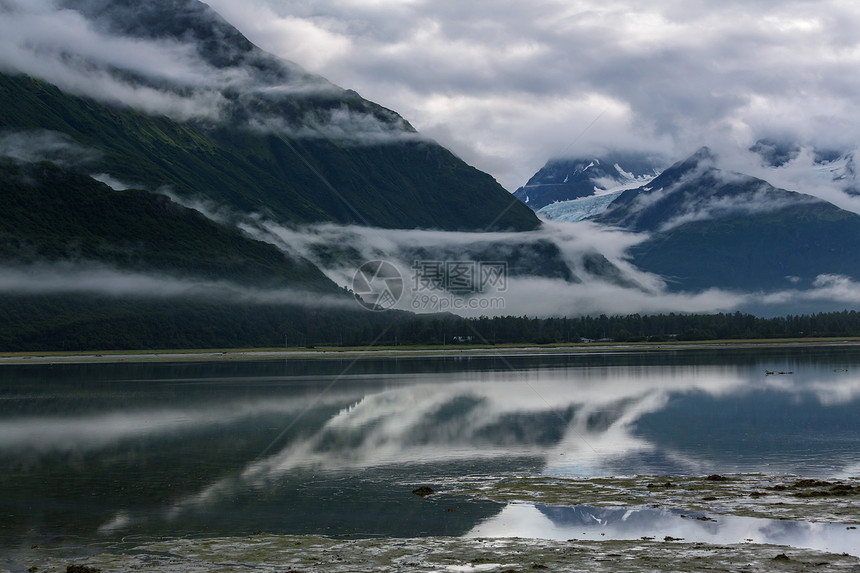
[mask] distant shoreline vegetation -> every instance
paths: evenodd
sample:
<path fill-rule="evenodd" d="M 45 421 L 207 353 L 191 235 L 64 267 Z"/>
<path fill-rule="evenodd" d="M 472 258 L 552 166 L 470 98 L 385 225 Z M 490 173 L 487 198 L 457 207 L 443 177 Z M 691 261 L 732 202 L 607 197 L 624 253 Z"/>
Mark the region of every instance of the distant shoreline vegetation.
<path fill-rule="evenodd" d="M 450 314 L 417 315 L 401 311 L 328 310 L 271 304 L 221 303 L 197 300 L 129 300 L 91 296 L 6 296 L 0 299 L 0 352 L 59 352 L 178 349 L 362 347 L 423 346 L 429 347 L 521 344 L 544 345 L 590 342 L 657 343 L 726 340 L 764 340 L 860 337 L 860 313 L 850 310 L 769 318 L 740 313 L 588 316 L 563 318 L 495 317 L 465 318 Z"/>
<path fill-rule="evenodd" d="M 425 358 L 468 358 L 555 355 L 572 355 L 701 351 L 736 351 L 754 349 L 766 350 L 781 349 L 805 349 L 834 346 L 855 348 L 860 346 L 860 337 L 837 337 L 831 338 L 723 340 L 658 343 L 564 343 L 543 345 L 521 344 L 488 345 L 484 344 L 458 345 L 408 345 L 363 347 L 315 346 L 311 348 L 229 348 L 207 349 L 114 350 L 110 351 L 93 350 L 69 352 L 45 351 L 17 352 L 0 352 L 0 367 L 10 365 L 117 363 L 255 361 L 280 360 L 314 360 Z M 794 373 L 765 371 L 768 375 Z"/>

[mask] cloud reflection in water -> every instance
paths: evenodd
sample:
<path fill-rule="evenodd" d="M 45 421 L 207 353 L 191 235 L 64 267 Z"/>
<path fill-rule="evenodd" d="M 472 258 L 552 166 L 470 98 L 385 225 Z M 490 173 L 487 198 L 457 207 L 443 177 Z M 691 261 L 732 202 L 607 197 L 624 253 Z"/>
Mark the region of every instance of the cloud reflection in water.
<path fill-rule="evenodd" d="M 260 488 L 298 470 L 353 472 L 375 467 L 433 464 L 441 466 L 473 460 L 476 473 L 487 460 L 504 461 L 519 458 L 536 458 L 547 476 L 587 476 L 660 473 L 703 474 L 715 471 L 760 471 L 754 460 L 768 456 L 786 459 L 782 471 L 801 466 L 805 460 L 788 455 L 799 445 L 780 444 L 776 452 L 757 452 L 751 442 L 750 468 L 719 468 L 721 456 L 692 447 L 679 448 L 638 432 L 638 424 L 647 416 L 659 417 L 671 402 L 681 397 L 716 401 L 732 399 L 758 401 L 765 395 L 789 396 L 808 401 L 825 418 L 828 406 L 849 403 L 857 397 L 858 380 L 822 367 L 792 376 L 765 376 L 763 371 L 731 365 L 647 365 L 528 369 L 509 371 L 479 371 L 447 375 L 437 382 L 431 374 L 420 379 L 428 381 L 368 393 L 327 420 L 318 430 L 292 441 L 275 454 L 248 463 L 239 474 L 211 485 L 200 493 L 184 500 L 174 509 L 208 503 L 238 488 Z M 658 420 L 670 432 L 673 420 Z M 831 467 L 834 474 L 843 468 Z M 724 430 L 731 437 L 732 427 Z"/>

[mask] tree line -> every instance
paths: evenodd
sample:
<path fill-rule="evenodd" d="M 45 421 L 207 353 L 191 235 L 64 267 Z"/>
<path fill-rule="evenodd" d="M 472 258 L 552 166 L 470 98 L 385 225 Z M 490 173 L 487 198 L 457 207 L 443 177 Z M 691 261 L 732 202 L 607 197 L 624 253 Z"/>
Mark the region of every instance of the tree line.
<path fill-rule="evenodd" d="M 822 337 L 860 337 L 860 312 L 844 311 L 765 318 L 743 313 L 627 315 L 544 318 L 517 316 L 465 318 L 450 314 L 419 315 L 400 311 L 329 310 L 295 306 L 232 303 L 186 299 L 155 300 L 84 296 L 5 296 L 0 299 L 0 351 L 62 351 L 150 349 L 251 348 L 331 346 L 358 347 L 404 345 L 507 344 L 558 344 L 596 341 L 649 342 Z"/>

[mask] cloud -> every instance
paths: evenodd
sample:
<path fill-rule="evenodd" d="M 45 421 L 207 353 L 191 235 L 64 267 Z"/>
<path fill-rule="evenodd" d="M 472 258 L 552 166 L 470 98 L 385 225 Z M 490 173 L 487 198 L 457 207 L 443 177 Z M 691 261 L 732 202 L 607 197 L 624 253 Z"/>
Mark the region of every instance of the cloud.
<path fill-rule="evenodd" d="M 397 386 L 365 394 L 327 419 L 321 426 L 299 437 L 274 454 L 250 460 L 240 472 L 214 481 L 211 485 L 173 505 L 167 513 L 172 516 L 188 510 L 210 506 L 250 488 L 264 488 L 298 468 L 320 471 L 353 471 L 382 466 L 517 457 L 535 458 L 548 471 L 568 475 L 599 475 L 628 470 L 632 459 L 641 472 L 666 472 L 665 461 L 638 457 L 641 453 L 667 449 L 637 432 L 637 424 L 644 416 L 664 410 L 671 399 L 687 395 L 729 399 L 764 390 L 800 399 L 812 394 L 823 407 L 847 404 L 857 399 L 859 386 L 854 378 L 803 372 L 794 377 L 772 377 L 762 382 L 762 371 L 723 365 L 697 366 L 695 375 L 682 368 L 653 365 L 639 368 L 634 384 L 625 368 L 603 368 L 568 370 L 552 369 L 524 372 L 514 367 L 494 371 L 491 385 L 469 373 L 447 374 L 445 379 Z M 713 459 L 670 453 L 668 457 L 676 472 L 701 473 L 712 471 Z"/>
<path fill-rule="evenodd" d="M 576 316 L 606 314 L 619 315 L 638 313 L 706 313 L 744 311 L 770 316 L 832 308 L 860 308 L 860 285 L 849 278 L 837 275 L 820 275 L 810 289 L 789 289 L 767 292 L 746 292 L 714 288 L 696 292 L 670 292 L 663 277 L 639 270 L 628 259 L 627 250 L 649 238 L 648 233 L 632 233 L 584 221 L 573 223 L 545 221 L 541 229 L 530 232 L 506 232 L 481 233 L 386 229 L 328 224 L 288 228 L 260 216 L 246 216 L 214 212 L 211 217 L 231 220 L 253 238 L 271 243 L 290 255 L 304 258 L 319 266 L 331 280 L 342 287 L 353 288 L 356 271 L 367 261 L 384 260 L 395 266 L 403 279 L 404 293 L 395 308 L 421 313 L 447 311 L 464 316 Z M 421 284 L 416 258 L 468 263 L 497 262 L 534 248 L 540 251 L 547 243 L 557 250 L 557 256 L 547 258 L 550 266 L 527 274 L 508 271 L 503 291 L 497 284 L 489 284 L 482 292 L 459 294 L 426 290 Z M 752 202 L 744 208 L 753 210 L 779 207 L 766 195 L 751 193 L 751 199 L 761 199 L 761 205 Z M 554 276 L 551 270 L 566 265 L 578 279 L 573 281 Z M 605 263 L 596 269 L 589 262 L 594 256 L 605 257 Z M 331 258 L 331 248 L 339 254 Z"/>
<path fill-rule="evenodd" d="M 790 289 L 768 292 L 740 292 L 713 288 L 698 292 L 670 292 L 663 277 L 641 271 L 630 262 L 627 251 L 650 237 L 647 233 L 633 233 L 584 221 L 573 223 L 545 221 L 538 231 L 482 233 L 387 229 L 329 223 L 288 228 L 261 215 L 236 212 L 202 198 L 179 197 L 164 188 L 160 192 L 216 222 L 237 227 L 252 238 L 271 243 L 290 256 L 313 262 L 337 285 L 354 289 L 357 270 L 367 261 L 384 260 L 396 266 L 405 287 L 395 308 L 419 313 L 450 312 L 464 316 L 581 316 L 585 315 L 680 312 L 695 313 L 730 312 L 743 309 L 761 314 L 782 314 L 793 308 L 860 307 L 860 286 L 850 278 L 837 275 L 820 275 L 810 289 Z M 178 276 L 127 271 L 87 261 L 6 267 L 0 270 L 0 292 L 39 294 L 88 293 L 108 296 L 153 298 L 196 297 L 267 304 L 292 304 L 357 309 L 357 303 L 347 297 L 326 297 L 291 289 L 258 289 L 223 281 L 210 281 Z M 504 283 L 487 281 L 482 289 L 457 293 L 424 288 L 415 263 L 428 260 L 471 265 L 509 261 Z M 762 206 L 751 200 L 743 209 L 765 209 L 773 207 L 767 194 L 760 190 L 750 196 L 761 200 Z M 724 207 L 717 197 L 714 204 L 704 203 L 690 217 Z M 121 189 L 129 186 L 108 174 L 98 174 L 99 180 Z M 539 265 L 532 267 L 516 262 L 539 256 Z M 47 141 L 68 144 L 66 140 L 47 137 Z"/>
<path fill-rule="evenodd" d="M 68 135 L 48 130 L 17 131 L 8 130 L 0 132 L 0 157 L 5 157 L 21 163 L 30 163 L 47 161 L 64 166 L 80 166 L 98 161 L 101 157 L 101 152 L 81 145 Z"/>
<path fill-rule="evenodd" d="M 321 427 L 291 442 L 279 452 L 250 461 L 239 474 L 214 481 L 211 485 L 171 506 L 169 516 L 215 503 L 239 490 L 262 487 L 297 468 L 341 471 L 407 463 L 449 462 L 455 458 L 466 460 L 520 457 L 541 458 L 547 465 L 558 463 L 559 453 L 593 469 L 610 467 L 614 460 L 654 446 L 633 434 L 634 423 L 644 415 L 662 409 L 671 393 L 703 391 L 716 395 L 729 393 L 743 386 L 743 377 L 727 372 L 698 376 L 693 384 L 688 374 L 657 367 L 641 374 L 639 383 L 631 386 L 629 378 L 609 369 L 591 372 L 576 381 L 576 392 L 571 392 L 571 379 L 551 369 L 529 377 L 528 383 L 523 385 L 523 373 L 514 369 L 493 372 L 495 384 L 476 383 L 472 375 L 456 375 L 441 382 L 413 384 L 366 394 L 326 420 Z M 595 417 L 607 422 L 595 425 Z"/>
<path fill-rule="evenodd" d="M 831 274 L 821 274 L 814 280 L 812 289 L 806 290 L 786 290 L 761 295 L 761 301 L 766 304 L 785 304 L 791 302 L 815 302 L 834 301 L 855 307 L 860 305 L 860 284 L 846 276 Z"/>
<path fill-rule="evenodd" d="M 511 0 L 463 2 L 333 2 L 211 0 L 211 4 L 266 50 L 303 63 L 330 79 L 401 113 L 417 128 L 490 173 L 511 190 L 523 184 L 547 159 L 560 155 L 591 154 L 604 147 L 656 150 L 679 158 L 703 144 L 715 146 L 718 139 L 744 148 L 772 133 L 788 134 L 816 145 L 857 146 L 860 77 L 855 73 L 860 57 L 860 8 L 836 0 L 814 3 L 797 0 L 775 4 L 771 2 L 659 1 L 645 4 L 619 0 L 570 3 L 557 0 L 524 3 Z"/>
<path fill-rule="evenodd" d="M 77 11 L 56 9 L 50 2 L 36 2 L 25 5 L 19 4 L 0 16 L 0 71 L 28 74 L 48 81 L 73 94 L 88 96 L 108 103 L 132 106 L 149 113 L 165 114 L 180 119 L 219 118 L 226 101 L 214 87 L 216 81 L 230 81 L 223 73 L 217 72 L 200 60 L 193 47 L 175 42 L 155 42 L 112 35 L 98 30 Z M 179 85 L 192 88 L 183 93 L 173 88 Z"/>
<path fill-rule="evenodd" d="M 337 395 L 256 400 L 232 400 L 207 406 L 191 408 L 150 407 L 68 416 L 22 416 L 16 419 L 0 420 L 0 451 L 33 454 L 59 451 L 64 452 L 97 451 L 117 444 L 124 440 L 177 435 L 183 433 L 192 433 L 211 426 L 231 426 L 266 415 L 293 416 L 313 407 L 324 406 L 339 406 L 349 399 L 358 400 L 361 396 L 360 391 L 341 388 Z"/>
<path fill-rule="evenodd" d="M 121 181 L 106 173 L 98 173 L 90 175 L 92 178 L 110 187 L 116 191 L 120 191 L 129 189 L 140 188 L 139 186 Z"/>
<path fill-rule="evenodd" d="M 806 193 L 834 204 L 843 209 L 860 214 L 860 197 L 846 194 L 844 189 L 857 185 L 856 174 L 851 172 L 850 163 L 858 150 L 856 145 L 846 148 L 844 156 L 832 162 L 820 163 L 816 148 L 811 145 L 803 145 L 792 159 L 778 167 L 764 165 L 758 155 L 739 149 L 726 147 L 720 151 L 720 166 L 731 170 L 748 174 L 765 180 L 779 188 Z"/>
<path fill-rule="evenodd" d="M 784 293 L 782 298 L 763 299 L 763 293 L 743 293 L 714 289 L 690 293 L 670 293 L 662 277 L 640 271 L 626 259 L 626 249 L 647 239 L 648 234 L 636 234 L 602 227 L 586 221 L 575 223 L 546 223 L 541 230 L 525 233 L 478 233 L 384 229 L 328 224 L 289 229 L 260 217 L 244 219 L 239 226 L 254 238 L 272 243 L 291 255 L 303 257 L 315 263 L 338 285 L 351 288 L 358 269 L 365 261 L 384 260 L 395 266 L 403 279 L 404 291 L 395 308 L 421 313 L 447 311 L 466 316 L 574 316 L 606 314 L 681 312 L 698 313 L 727 312 L 754 305 L 781 305 L 811 293 L 800 292 Z M 528 246 L 549 243 L 560 253 L 552 265 L 565 265 L 573 271 L 579 281 L 535 275 L 508 273 L 504 288 L 492 283 L 480 293 L 453 294 L 446 291 L 432 291 L 422 287 L 416 266 L 415 245 L 422 245 L 422 257 L 477 265 L 483 262 L 497 262 L 505 255 Z M 606 257 L 608 270 L 595 271 L 586 261 L 596 254 Z M 341 256 L 334 261 L 327 255 L 332 247 L 340 251 Z M 492 261 L 480 259 L 488 253 L 494 256 Z"/>
<path fill-rule="evenodd" d="M 780 193 L 767 183 L 763 182 L 757 183 L 748 176 L 726 171 L 715 171 L 716 184 L 712 189 L 704 190 L 694 187 L 692 193 L 687 192 L 682 212 L 661 224 L 659 231 L 664 232 L 687 223 L 720 218 L 741 217 L 755 214 L 771 212 L 800 205 L 818 203 L 818 199 L 812 196 L 802 196 Z M 650 204 L 672 193 L 682 192 L 689 178 L 685 178 L 673 186 L 655 193 L 655 200 L 648 198 Z M 724 185 L 753 185 L 739 194 L 720 195 L 720 188 Z"/>
<path fill-rule="evenodd" d="M 194 17 L 201 18 L 201 27 L 223 37 L 220 46 L 228 62 L 222 61 L 191 33 L 164 38 L 124 32 L 135 29 L 135 20 L 153 16 L 143 7 L 133 8 L 130 16 L 125 9 L 99 10 L 88 4 L 65 3 L 75 9 L 59 8 L 49 2 L 42 1 L 29 4 L 18 4 L 0 13 L 0 71 L 28 74 L 55 84 L 64 91 L 115 105 L 129 106 L 150 114 L 165 115 L 178 120 L 220 121 L 228 117 L 248 117 L 248 126 L 295 137 L 331 138 L 361 144 L 375 144 L 419 137 L 411 126 L 395 114 L 382 109 L 361 109 L 342 106 L 288 120 L 284 110 L 284 98 L 344 95 L 344 90 L 286 60 L 277 60 L 259 51 L 243 51 L 241 42 L 227 36 L 230 28 L 202 8 Z"/>
<path fill-rule="evenodd" d="M 118 297 L 155 298 L 203 298 L 255 304 L 279 304 L 339 308 L 354 308 L 354 303 L 351 299 L 292 289 L 258 289 L 224 281 L 211 281 L 166 275 L 129 271 L 110 267 L 96 262 L 85 262 L 65 263 L 43 263 L 0 267 L 0 293 L 8 294 L 49 295 L 79 293 Z"/>
<path fill-rule="evenodd" d="M 289 54 L 288 59 L 298 62 L 310 69 L 316 69 L 335 58 L 344 57 L 351 48 L 351 42 L 337 31 L 335 22 L 329 22 L 334 29 L 330 30 L 315 21 L 287 14 L 283 15 L 276 11 L 277 7 L 255 0 L 249 0 L 244 3 L 216 4 L 210 2 L 228 21 L 235 25 L 246 35 L 257 38 L 257 42 L 268 45 L 273 53 L 282 55 Z"/>
<path fill-rule="evenodd" d="M 208 3 L 259 46 L 283 58 L 291 80 L 275 82 L 247 69 L 213 67 L 192 45 L 184 42 L 121 37 L 89 22 L 77 10 L 59 10 L 48 0 L 9 2 L 0 15 L 0 68 L 28 72 L 70 91 L 182 119 L 218 119 L 231 104 L 220 90 L 238 86 L 254 97 L 268 89 L 291 94 L 338 88 L 288 62 L 292 60 L 401 114 L 423 134 L 451 148 L 460 157 L 495 176 L 510 191 L 520 186 L 551 157 L 598 154 L 606 149 L 655 152 L 680 159 L 701 145 L 745 149 L 762 137 L 788 137 L 815 148 L 855 149 L 860 131 L 860 77 L 855 72 L 860 61 L 860 8 L 835 0 L 816 3 L 794 0 L 775 5 L 771 2 L 660 1 L 643 4 L 623 0 L 570 2 L 552 0 L 524 3 L 513 0 L 462 2 L 452 0 L 385 2 L 376 1 L 214 0 Z M 352 111 L 308 131 L 323 138 L 365 128 L 370 144 L 387 135 L 403 136 Z M 277 126 L 272 116 L 258 125 Z"/>
<path fill-rule="evenodd" d="M 288 136 L 296 138 L 336 140 L 340 144 L 371 145 L 385 144 L 400 141 L 419 141 L 427 139 L 418 133 L 401 118 L 394 116 L 386 119 L 382 119 L 372 114 L 349 109 L 345 104 L 336 108 L 305 113 L 300 122 L 290 122 L 278 117 L 266 117 L 252 118 L 250 122 L 251 127 L 260 131 Z"/>
<path fill-rule="evenodd" d="M 646 5 L 617 0 L 597 2 L 482 0 L 466 3 L 452 0 L 385 2 L 380 1 L 212 0 L 208 3 L 264 49 L 312 67 L 332 80 L 401 113 L 425 135 L 436 138 L 471 163 L 492 173 L 509 189 L 517 188 L 549 158 L 619 148 L 681 157 L 705 143 L 721 154 L 720 166 L 762 177 L 788 189 L 809 192 L 860 213 L 860 198 L 850 198 L 815 162 L 814 148 L 856 149 L 860 126 L 860 76 L 854 73 L 860 60 L 860 8 L 833 0 L 812 4 L 794 0 L 775 6 L 771 2 L 657 1 Z M 6 1 L 0 4 L 0 70 L 28 72 L 76 93 L 182 119 L 218 119 L 229 105 L 242 105 L 243 99 L 271 106 L 251 118 L 250 126 L 295 136 L 351 138 L 359 144 L 418 137 L 399 119 L 342 106 L 292 124 L 277 115 L 277 101 L 282 95 L 341 90 L 285 61 L 290 78 L 267 81 L 251 69 L 214 66 L 190 42 L 122 36 L 48 0 Z M 530 234 L 469 234 L 395 231 L 331 226 L 285 229 L 262 219 L 220 211 L 215 205 L 195 206 L 220 222 L 240 222 L 245 231 L 320 263 L 339 284 L 349 286 L 356 266 L 328 267 L 318 254 L 319 245 L 350 245 L 359 261 L 390 257 L 407 279 L 411 272 L 408 244 L 420 244 L 470 257 L 476 242 L 511 247 L 546 240 L 554 245 L 582 282 L 542 277 L 512 277 L 504 294 L 506 314 L 565 314 L 733 310 L 744 304 L 774 304 L 828 296 L 851 305 L 850 286 L 829 278 L 809 292 L 737 293 L 714 290 L 701 293 L 667 294 L 662 278 L 637 271 L 626 258 L 625 250 L 646 237 L 587 225 L 550 225 Z M 84 162 L 91 152 L 54 133 L 0 134 L 0 152 L 27 162 L 49 156 Z M 798 156 L 778 169 L 764 167 L 748 148 L 758 137 L 798 138 L 804 146 Z M 66 268 L 13 270 L 1 284 L 47 289 Z M 217 291 L 222 285 L 201 285 L 174 278 L 140 277 L 166 296 L 179 296 L 197 287 Z M 585 272 L 584 255 L 601 253 L 634 288 Z M 67 289 L 104 289 L 73 269 Z M 106 282 L 115 292 L 134 293 L 134 287 L 102 268 Z M 730 207 L 716 201 L 684 215 L 690 221 Z M 99 173 L 96 177 L 116 188 L 133 185 Z M 223 91 L 234 88 L 243 94 L 233 101 Z M 37 286 L 39 272 L 45 275 L 44 286 Z"/>

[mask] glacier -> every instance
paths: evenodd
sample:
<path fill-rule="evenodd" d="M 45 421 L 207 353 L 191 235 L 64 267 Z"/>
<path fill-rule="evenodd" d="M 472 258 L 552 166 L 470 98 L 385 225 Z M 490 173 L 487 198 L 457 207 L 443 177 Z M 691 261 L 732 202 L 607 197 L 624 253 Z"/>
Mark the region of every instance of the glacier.
<path fill-rule="evenodd" d="M 624 192 L 624 189 L 613 192 L 599 195 L 595 195 L 571 200 L 553 203 L 544 207 L 537 211 L 538 216 L 543 219 L 555 221 L 570 222 L 576 222 L 599 214 L 606 210 L 612 202 Z"/>

